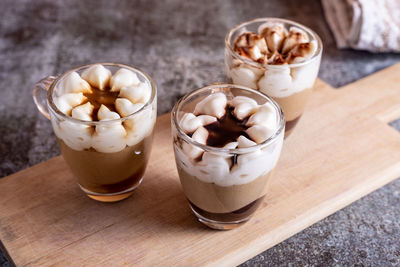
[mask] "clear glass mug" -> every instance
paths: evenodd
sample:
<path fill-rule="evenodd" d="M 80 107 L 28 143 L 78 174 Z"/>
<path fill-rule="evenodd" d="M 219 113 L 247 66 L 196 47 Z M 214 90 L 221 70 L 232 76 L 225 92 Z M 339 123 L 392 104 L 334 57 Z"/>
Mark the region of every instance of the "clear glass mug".
<path fill-rule="evenodd" d="M 126 198 L 133 194 L 133 190 L 141 184 L 151 151 L 153 132 L 157 114 L 157 93 L 156 86 L 150 76 L 137 68 L 117 63 L 99 63 L 114 73 L 121 68 L 128 69 L 136 74 L 141 83 L 145 83 L 151 90 L 151 95 L 149 100 L 145 105 L 135 112 L 122 118 L 105 121 L 86 121 L 73 118 L 61 112 L 55 103 L 55 99 L 59 96 L 60 85 L 67 76 L 74 71 L 80 74 L 94 64 L 79 67 L 68 71 L 56 77 L 50 76 L 43 79 L 36 84 L 33 91 L 33 98 L 40 112 L 50 120 L 64 159 L 77 179 L 80 187 L 90 198 L 104 202 L 115 202 Z M 120 128 L 122 124 L 127 134 L 123 137 L 114 135 L 110 130 L 115 126 Z M 107 138 L 101 133 L 108 133 Z M 118 139 L 118 144 L 113 143 Z"/>
<path fill-rule="evenodd" d="M 238 84 L 258 90 L 273 98 L 281 107 L 286 119 L 286 137 L 290 134 L 298 122 L 305 108 L 307 102 L 312 92 L 313 86 L 318 74 L 323 46 L 321 40 L 317 34 L 307 27 L 295 22 L 289 20 L 277 18 L 260 18 L 239 24 L 230 30 L 227 34 L 225 40 L 225 58 L 226 72 L 228 80 L 234 84 Z M 280 23 L 288 30 L 292 27 L 296 27 L 306 33 L 310 41 L 316 42 L 316 50 L 312 56 L 304 61 L 299 63 L 295 63 L 278 65 L 262 64 L 241 56 L 234 50 L 234 44 L 238 36 L 246 32 L 252 32 L 257 33 L 260 26 L 265 23 Z"/>
<path fill-rule="evenodd" d="M 267 186 L 280 155 L 284 134 L 285 120 L 281 109 L 275 101 L 258 91 L 238 85 L 226 84 L 215 84 L 195 90 L 179 100 L 174 107 L 171 114 L 171 118 L 173 142 L 176 164 L 181 184 L 191 209 L 199 221 L 211 228 L 222 230 L 233 229 L 247 222 L 261 203 L 268 190 Z M 271 103 L 277 114 L 276 119 L 278 128 L 272 136 L 262 143 L 251 147 L 231 149 L 221 148 L 204 145 L 195 141 L 184 133 L 179 123 L 184 113 L 193 112 L 195 105 L 204 98 L 215 92 L 223 92 L 229 100 L 236 96 L 245 96 L 253 99 L 259 104 Z M 194 160 L 190 155 L 190 151 L 195 149 L 202 155 Z M 220 163 L 227 159 L 231 159 L 232 166 L 225 168 Z"/>

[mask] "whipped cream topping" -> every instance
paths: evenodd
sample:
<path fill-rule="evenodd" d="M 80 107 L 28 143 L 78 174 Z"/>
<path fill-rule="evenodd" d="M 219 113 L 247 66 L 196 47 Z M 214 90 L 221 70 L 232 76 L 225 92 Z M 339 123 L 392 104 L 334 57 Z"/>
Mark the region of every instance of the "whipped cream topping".
<path fill-rule="evenodd" d="M 118 152 L 126 147 L 135 145 L 151 134 L 156 118 L 156 101 L 142 109 L 151 97 L 152 90 L 149 82 L 141 82 L 134 72 L 124 68 L 119 69 L 113 76 L 110 70 L 100 64 L 95 64 L 82 72 L 82 77 L 76 72 L 71 72 L 58 84 L 57 91 L 58 96 L 54 97 L 54 103 L 61 112 L 73 118 L 85 121 L 107 121 L 126 117 L 140 110 L 141 111 L 122 122 L 120 121 L 93 126 L 68 120 L 58 122 L 52 118 L 53 127 L 57 136 L 68 146 L 77 151 L 92 148 L 99 152 L 109 153 Z"/>
<path fill-rule="evenodd" d="M 262 143 L 274 134 L 279 128 L 279 117 L 276 110 L 270 102 L 260 105 L 254 100 L 245 96 L 237 96 L 229 100 L 224 93 L 213 93 L 197 103 L 193 113 L 184 113 L 179 122 L 179 126 L 192 140 L 204 145 L 215 143 L 212 139 L 218 139 L 215 134 L 222 136 L 224 143 L 218 142 L 220 148 L 231 149 L 250 147 Z M 205 151 L 201 148 L 183 140 L 174 146 L 178 164 L 182 169 L 204 182 L 225 186 L 246 184 L 271 171 L 275 166 L 278 160 L 283 141 L 283 130 L 273 143 L 265 147 L 256 149 L 252 152 L 243 154 L 233 154 Z M 228 119 L 238 125 L 225 124 Z"/>
<path fill-rule="evenodd" d="M 227 75 L 231 78 L 233 83 L 238 84 L 259 90 L 272 97 L 279 98 L 287 97 L 306 89 L 312 88 L 318 73 L 320 60 L 320 54 L 317 59 L 303 65 L 297 66 L 293 66 L 290 64 L 304 62 L 314 56 L 317 51 L 318 45 L 317 41 L 313 39 L 304 31 L 297 27 L 291 27 L 287 30 L 282 23 L 271 22 L 267 22 L 259 26 L 258 33 L 248 32 L 244 32 L 236 38 L 234 45 L 234 51 L 240 56 L 261 64 L 259 67 L 253 66 L 243 61 L 236 58 L 232 58 L 228 61 L 228 68 Z"/>

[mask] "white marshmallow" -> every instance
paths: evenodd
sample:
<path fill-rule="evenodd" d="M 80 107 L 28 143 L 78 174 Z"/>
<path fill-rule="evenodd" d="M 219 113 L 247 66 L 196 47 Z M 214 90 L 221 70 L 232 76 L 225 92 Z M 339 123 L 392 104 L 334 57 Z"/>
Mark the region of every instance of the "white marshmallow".
<path fill-rule="evenodd" d="M 230 172 L 231 161 L 230 158 L 210 152 L 204 152 L 201 162 L 198 164 L 201 166 L 205 169 L 209 176 L 213 178 L 213 182 L 216 183 L 224 183 L 224 179 Z"/>
<path fill-rule="evenodd" d="M 193 133 L 192 138 L 193 140 L 201 144 L 206 144 L 207 139 L 209 134 L 207 130 L 203 127 L 200 127 Z"/>
<path fill-rule="evenodd" d="M 286 65 L 282 65 L 274 67 L 267 68 L 263 77 L 259 80 L 258 84 L 260 91 L 271 97 L 283 97 L 293 94 L 288 90 L 290 87 L 292 82 L 292 78 L 290 74 L 290 68 Z"/>
<path fill-rule="evenodd" d="M 237 140 L 239 142 L 237 142 L 238 144 L 238 148 L 244 148 L 254 146 L 258 143 L 256 143 L 253 141 L 249 139 L 242 135 L 240 136 L 239 136 Z"/>
<path fill-rule="evenodd" d="M 116 122 L 111 124 L 97 125 L 95 134 L 93 136 L 92 145 L 97 151 L 105 153 L 110 153 L 117 152 L 125 148 L 126 144 L 125 137 L 126 137 L 126 133 L 125 129 L 120 122 Z M 100 121 L 104 121 L 116 119 L 120 118 L 119 114 L 115 112 L 110 111 L 106 106 L 102 105 L 101 106 L 98 112 L 98 117 Z"/>
<path fill-rule="evenodd" d="M 292 83 L 291 91 L 295 93 L 296 92 L 303 91 L 301 90 L 312 88 L 315 81 L 317 77 L 319 68 L 320 60 L 320 58 L 318 58 L 313 61 L 302 66 L 296 67 L 292 67 L 291 69 Z"/>
<path fill-rule="evenodd" d="M 184 141 L 182 145 L 182 149 L 185 154 L 192 160 L 197 158 L 202 155 L 204 151 L 200 148 Z M 209 134 L 207 130 L 203 127 L 200 127 L 193 133 L 192 138 L 193 140 L 201 144 L 206 144 L 207 139 Z"/>
<path fill-rule="evenodd" d="M 72 109 L 73 108 L 81 104 L 81 103 L 87 99 L 83 94 L 82 92 L 78 93 L 72 93 L 64 94 L 58 97 L 54 98 L 54 102 L 58 109 L 63 113 L 69 115 Z"/>
<path fill-rule="evenodd" d="M 66 145 L 75 150 L 80 151 L 87 149 L 91 147 L 92 139 L 93 127 L 91 126 L 66 120 L 59 123 L 58 135 L 57 136 L 63 140 Z"/>
<path fill-rule="evenodd" d="M 256 87 L 257 89 L 257 80 L 258 80 L 260 76 L 258 75 L 252 70 L 246 67 L 237 67 L 230 70 L 229 75 L 232 80 L 233 83 L 255 89 Z"/>
<path fill-rule="evenodd" d="M 127 134 L 126 141 L 128 146 L 132 146 L 138 143 L 148 136 L 152 134 L 156 119 L 156 101 L 153 106 L 147 106 L 142 110 L 135 114 L 130 118 L 124 121 L 124 125 L 126 126 Z"/>
<path fill-rule="evenodd" d="M 227 149 L 233 149 L 237 148 L 238 144 L 238 142 L 231 142 L 227 144 L 222 148 Z"/>
<path fill-rule="evenodd" d="M 267 44 L 269 51 L 273 52 L 278 51 L 281 47 L 283 42 L 287 35 L 287 31 L 283 25 L 284 24 L 278 23 L 267 22 L 259 26 L 258 31 L 258 33 L 266 39 Z"/>
<path fill-rule="evenodd" d="M 210 95 L 201 100 L 200 102 L 196 104 L 194 112 L 195 115 L 208 115 L 220 118 L 225 115 L 225 108 L 227 103 L 227 99 L 224 93 L 219 92 Z"/>
<path fill-rule="evenodd" d="M 116 92 L 121 90 L 121 88 L 126 87 L 137 85 L 141 82 L 140 81 L 135 73 L 130 70 L 123 68 L 121 68 L 112 76 L 110 80 L 111 92 Z"/>
<path fill-rule="evenodd" d="M 207 115 L 201 115 L 196 117 L 193 113 L 185 113 L 182 117 L 179 124 L 182 129 L 185 133 L 192 133 L 198 129 L 199 127 L 210 124 L 218 120 L 215 117 Z"/>
<path fill-rule="evenodd" d="M 87 121 L 92 121 L 92 115 L 94 107 L 90 102 L 87 102 L 87 103 L 76 107 L 72 109 L 72 116 L 73 118 L 82 120 Z"/>
<path fill-rule="evenodd" d="M 258 144 L 262 143 L 275 133 L 276 129 L 271 128 L 261 125 L 254 125 L 247 129 L 246 132 L 250 137 L 253 140 Z"/>
<path fill-rule="evenodd" d="M 123 87 L 120 89 L 120 92 L 119 97 L 127 98 L 128 99 L 133 103 L 146 103 L 149 101 L 151 94 L 151 89 L 144 83 L 140 83 L 138 84 L 133 86 Z"/>
<path fill-rule="evenodd" d="M 236 96 L 229 102 L 230 104 L 230 106 L 235 107 L 240 104 L 245 103 L 247 103 L 253 106 L 257 106 L 258 105 L 256 101 L 254 99 L 244 96 Z"/>
<path fill-rule="evenodd" d="M 234 111 L 235 116 L 237 119 L 242 120 L 248 117 L 254 113 L 255 113 L 257 109 L 257 105 L 255 105 L 248 103 L 240 103 L 235 107 L 233 113 Z"/>
<path fill-rule="evenodd" d="M 125 117 L 141 109 L 144 105 L 143 103 L 134 104 L 129 100 L 125 98 L 117 98 L 115 102 L 116 109 L 120 115 L 120 116 Z"/>
<path fill-rule="evenodd" d="M 285 54 L 289 52 L 294 46 L 298 44 L 305 43 L 309 42 L 309 39 L 307 33 L 297 27 L 291 27 L 287 37 L 286 38 L 283 43 L 282 52 L 282 54 Z"/>
<path fill-rule="evenodd" d="M 88 82 L 81 78 L 79 74 L 76 72 L 71 72 L 63 78 L 64 79 L 60 82 L 60 86 L 58 89 L 58 95 L 60 96 L 65 94 L 74 93 L 80 93 L 80 92 L 84 93 L 88 93 L 92 91 L 90 86 Z"/>
<path fill-rule="evenodd" d="M 110 111 L 106 106 L 102 104 L 99 109 L 97 115 L 99 120 L 102 121 L 118 119 L 120 118 L 120 115 L 118 113 Z"/>
<path fill-rule="evenodd" d="M 276 112 L 272 106 L 270 106 L 272 105 L 268 103 L 259 107 L 258 111 L 252 115 L 249 119 L 246 124 L 246 126 L 250 126 L 259 125 L 265 126 L 271 129 L 276 129 L 278 126 L 278 124 L 276 116 Z"/>
<path fill-rule="evenodd" d="M 111 71 L 104 67 L 104 66 L 100 64 L 96 64 L 86 69 L 82 74 L 82 78 L 86 80 L 90 85 L 95 87 L 101 90 L 105 90 L 103 89 L 108 86 L 111 76 L 112 76 Z"/>
<path fill-rule="evenodd" d="M 234 109 L 234 113 L 237 119 L 242 120 L 246 118 L 252 114 L 257 111 L 256 110 L 258 105 L 256 101 L 250 98 L 243 96 L 236 96 L 230 101 L 230 105 L 235 108 Z"/>

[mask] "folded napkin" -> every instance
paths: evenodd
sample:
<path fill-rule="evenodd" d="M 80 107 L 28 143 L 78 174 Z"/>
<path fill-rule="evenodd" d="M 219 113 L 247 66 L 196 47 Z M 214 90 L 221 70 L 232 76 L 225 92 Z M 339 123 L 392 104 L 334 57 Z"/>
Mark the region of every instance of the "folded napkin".
<path fill-rule="evenodd" d="M 355 49 L 366 50 L 373 52 L 400 52 L 400 0 L 322 0 L 322 3 L 326 19 L 335 37 L 338 48 L 346 48 L 350 47 Z"/>

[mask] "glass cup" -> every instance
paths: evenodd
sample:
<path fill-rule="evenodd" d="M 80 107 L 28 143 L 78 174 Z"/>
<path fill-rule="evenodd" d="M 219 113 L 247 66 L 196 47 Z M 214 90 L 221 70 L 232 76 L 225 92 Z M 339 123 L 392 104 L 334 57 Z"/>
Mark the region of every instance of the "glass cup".
<path fill-rule="evenodd" d="M 226 36 L 225 41 L 225 62 L 228 81 L 234 84 L 238 84 L 258 90 L 273 98 L 281 107 L 286 118 L 285 137 L 290 134 L 298 122 L 305 108 L 307 102 L 312 92 L 313 86 L 318 74 L 322 51 L 322 43 L 318 35 L 310 29 L 298 23 L 289 20 L 276 18 L 261 18 L 239 24 L 230 30 Z M 285 29 L 289 31 L 291 27 L 295 27 L 303 31 L 307 36 L 310 42 L 316 43 L 316 49 L 313 55 L 304 61 L 298 63 L 284 64 L 279 65 L 263 64 L 241 56 L 234 50 L 234 46 L 235 42 L 240 35 L 246 32 L 250 32 L 257 33 L 260 26 L 266 23 L 280 23 Z M 283 53 L 281 49 L 282 56 L 288 56 L 287 52 Z"/>
<path fill-rule="evenodd" d="M 276 164 L 279 158 L 283 141 L 285 121 L 281 108 L 275 101 L 260 92 L 243 86 L 228 84 L 215 84 L 195 90 L 179 100 L 174 107 L 171 116 L 173 142 L 176 164 L 181 184 L 191 209 L 200 222 L 213 229 L 226 230 L 235 228 L 247 222 L 263 200 L 263 198 L 267 192 L 267 185 Z M 179 123 L 183 115 L 194 110 L 196 104 L 204 98 L 216 92 L 223 92 L 229 100 L 236 96 L 245 96 L 254 99 L 259 105 L 267 103 L 271 104 L 276 113 L 277 130 L 266 141 L 250 147 L 233 149 L 221 148 L 204 145 L 195 141 L 184 132 Z M 199 156 L 193 157 L 193 150 Z M 229 161 L 231 166 L 226 165 Z"/>
<path fill-rule="evenodd" d="M 148 74 L 136 68 L 125 65 L 113 63 L 100 63 L 113 73 L 122 68 L 129 70 L 135 73 L 140 81 L 152 89 L 149 101 L 143 107 L 131 114 L 122 118 L 103 121 L 86 121 L 73 118 L 60 111 L 55 102 L 60 93 L 60 86 L 69 73 L 76 72 L 80 74 L 94 64 L 79 67 L 68 71 L 58 77 L 48 76 L 37 83 L 33 91 L 33 98 L 40 112 L 50 120 L 64 159 L 77 179 L 80 187 L 90 198 L 104 202 L 115 202 L 129 197 L 137 187 L 141 184 L 149 158 L 152 144 L 153 130 L 157 114 L 157 93 L 155 84 Z M 113 132 L 113 129 L 122 129 L 123 135 Z"/>

